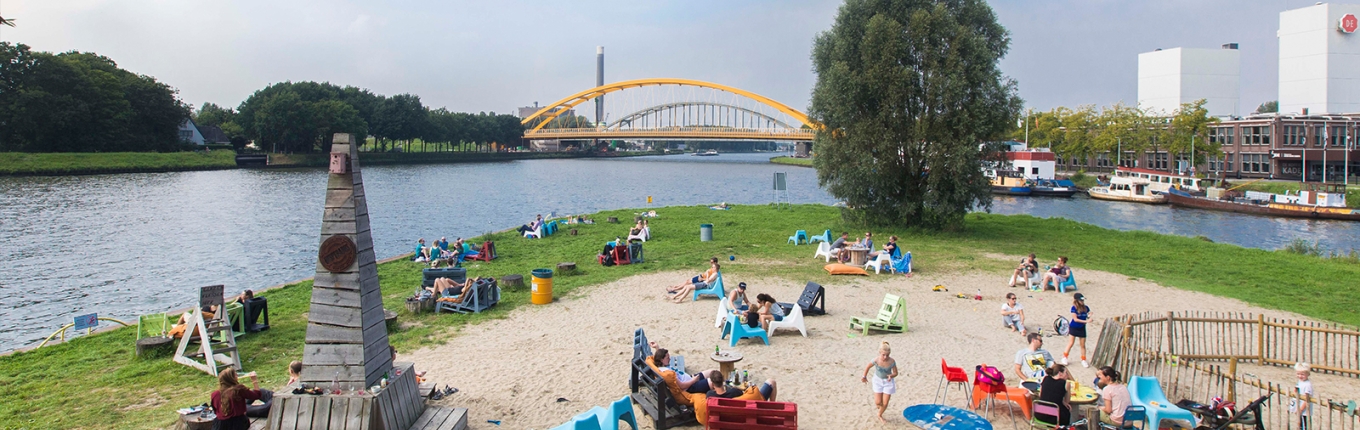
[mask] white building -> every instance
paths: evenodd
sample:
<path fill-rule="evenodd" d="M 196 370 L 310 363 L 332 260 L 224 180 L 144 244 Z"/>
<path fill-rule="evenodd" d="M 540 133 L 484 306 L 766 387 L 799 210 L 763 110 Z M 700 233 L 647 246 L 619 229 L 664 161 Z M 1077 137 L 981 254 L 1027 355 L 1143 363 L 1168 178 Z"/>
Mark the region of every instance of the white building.
<path fill-rule="evenodd" d="M 178 129 L 178 135 L 181 141 L 198 145 L 204 145 L 205 143 L 204 137 L 194 122 L 190 119 L 185 119 Z"/>
<path fill-rule="evenodd" d="M 1303 113 L 1305 108 L 1311 114 L 1344 113 L 1360 112 L 1360 34 L 1356 34 L 1360 5 L 1330 4 L 1320 4 L 1281 12 L 1279 28 L 1277 35 L 1279 43 L 1279 113 Z"/>
<path fill-rule="evenodd" d="M 1240 56 L 1236 44 L 1225 44 L 1222 49 L 1180 48 L 1164 49 L 1138 54 L 1138 105 L 1142 109 L 1168 116 L 1179 109 L 1181 104 L 1205 98 L 1209 116 L 1240 116 L 1239 99 Z"/>
<path fill-rule="evenodd" d="M 1046 148 L 1023 150 L 1013 150 L 1006 153 L 1009 162 L 1012 168 L 1028 179 L 1054 179 L 1056 164 L 1056 156 Z"/>

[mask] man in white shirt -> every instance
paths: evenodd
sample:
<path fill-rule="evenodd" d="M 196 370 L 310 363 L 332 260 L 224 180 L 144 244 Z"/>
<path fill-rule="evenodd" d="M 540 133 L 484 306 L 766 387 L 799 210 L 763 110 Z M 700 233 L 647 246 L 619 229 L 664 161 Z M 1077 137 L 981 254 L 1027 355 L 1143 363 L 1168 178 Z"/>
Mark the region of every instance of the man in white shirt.
<path fill-rule="evenodd" d="M 1006 302 L 1001 305 L 1001 311 L 1003 326 L 1007 327 L 1019 332 L 1022 336 L 1026 335 L 1027 331 L 1024 324 L 1024 317 L 1023 306 L 1018 303 L 1017 296 L 1013 293 L 1006 294 Z"/>
<path fill-rule="evenodd" d="M 1053 361 L 1052 355 L 1047 351 L 1042 348 L 1043 341 L 1041 335 L 1037 333 L 1030 333 L 1026 337 L 1030 347 L 1021 350 L 1016 353 L 1014 370 L 1021 380 L 1038 380 L 1043 378 L 1046 373 L 1046 369 Z"/>

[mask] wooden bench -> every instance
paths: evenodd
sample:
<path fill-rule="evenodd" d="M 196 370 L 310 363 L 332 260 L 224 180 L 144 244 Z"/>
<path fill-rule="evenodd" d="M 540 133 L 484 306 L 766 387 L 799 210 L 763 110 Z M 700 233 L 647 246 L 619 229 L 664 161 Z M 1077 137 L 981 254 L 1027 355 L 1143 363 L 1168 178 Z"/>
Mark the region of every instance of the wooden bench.
<path fill-rule="evenodd" d="M 467 428 L 467 409 L 463 408 L 453 408 L 438 406 L 427 406 L 424 413 L 417 419 L 410 429 L 413 430 L 428 429 L 433 430 L 462 430 Z"/>
<path fill-rule="evenodd" d="M 664 379 L 647 365 L 644 357 L 635 357 L 631 363 L 631 372 L 630 385 L 632 401 L 640 407 L 642 411 L 653 418 L 654 428 L 659 430 L 671 427 L 698 423 L 692 408 L 679 405 L 672 396 Z"/>

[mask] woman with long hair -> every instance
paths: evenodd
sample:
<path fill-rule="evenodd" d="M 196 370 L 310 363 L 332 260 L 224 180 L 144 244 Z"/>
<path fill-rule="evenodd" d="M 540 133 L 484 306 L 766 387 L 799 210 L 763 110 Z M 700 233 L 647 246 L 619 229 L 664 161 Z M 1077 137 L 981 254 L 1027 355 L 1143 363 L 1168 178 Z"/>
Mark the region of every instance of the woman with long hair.
<path fill-rule="evenodd" d="M 230 367 L 219 372 L 219 389 L 211 393 L 211 405 L 216 415 L 214 430 L 248 430 L 250 424 L 247 415 L 247 405 L 253 401 L 260 399 L 262 394 L 258 386 L 258 381 L 254 373 L 248 374 L 254 389 L 248 389 L 243 385 L 239 383 L 235 369 Z"/>

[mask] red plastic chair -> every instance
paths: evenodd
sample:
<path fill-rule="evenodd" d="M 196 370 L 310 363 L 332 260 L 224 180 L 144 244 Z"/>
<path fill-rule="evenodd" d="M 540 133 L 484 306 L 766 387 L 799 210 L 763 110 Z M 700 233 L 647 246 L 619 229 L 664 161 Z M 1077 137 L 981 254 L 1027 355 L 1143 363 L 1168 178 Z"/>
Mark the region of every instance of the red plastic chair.
<path fill-rule="evenodd" d="M 980 390 L 986 393 L 985 401 L 987 406 L 986 411 L 986 418 L 990 420 L 990 413 L 995 401 L 995 394 L 1003 394 L 1005 395 L 1008 412 L 1012 420 L 1013 428 L 1019 429 L 1016 423 L 1015 416 L 1012 405 L 1013 402 L 1011 398 L 1008 390 L 1004 383 L 994 384 L 983 383 L 978 380 L 976 371 L 973 382 L 974 390 Z"/>
<path fill-rule="evenodd" d="M 935 404 L 944 404 L 947 399 L 947 392 L 951 385 L 957 383 L 966 399 L 968 395 L 967 390 L 968 377 L 966 372 L 963 368 L 947 366 L 946 360 L 941 358 L 942 376 L 940 382 L 937 386 L 936 399 Z"/>

